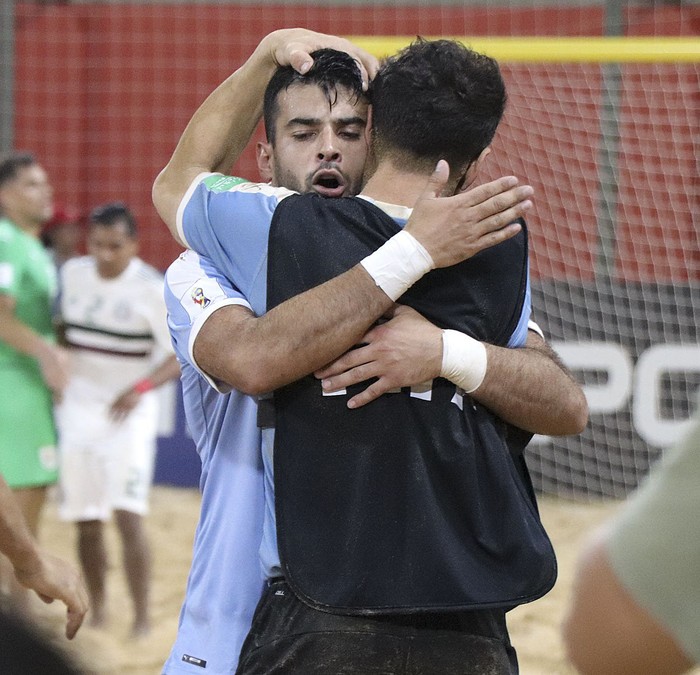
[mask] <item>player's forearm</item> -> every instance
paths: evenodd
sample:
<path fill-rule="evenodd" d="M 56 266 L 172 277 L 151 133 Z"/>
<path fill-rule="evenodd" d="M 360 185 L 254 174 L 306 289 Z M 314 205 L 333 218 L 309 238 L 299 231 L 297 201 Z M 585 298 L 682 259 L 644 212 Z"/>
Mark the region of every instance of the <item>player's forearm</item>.
<path fill-rule="evenodd" d="M 260 317 L 251 317 L 246 321 L 227 326 L 225 322 L 206 322 L 217 326 L 215 330 L 201 331 L 195 343 L 195 359 L 200 366 L 216 378 L 246 393 L 257 394 L 268 392 L 313 372 L 349 349 L 359 341 L 369 326 L 393 305 L 393 301 L 378 287 L 368 273 L 359 265 L 341 275 L 313 289 L 292 298 Z"/>
<path fill-rule="evenodd" d="M 158 388 L 167 382 L 177 378 L 180 374 L 180 366 L 177 358 L 173 355 L 169 355 L 157 366 L 153 370 L 146 378 L 150 384 L 152 388 Z"/>
<path fill-rule="evenodd" d="M 261 44 L 247 61 L 212 92 L 196 112 L 185 130 L 171 161 L 175 170 L 187 170 L 193 167 L 197 171 L 226 171 L 242 153 L 254 132 L 262 113 L 264 90 L 276 66 Z"/>
<path fill-rule="evenodd" d="M 264 90 L 276 66 L 261 43 L 248 60 L 211 93 L 190 120 L 169 162 L 156 179 L 153 188 L 153 201 L 161 217 L 168 226 L 173 236 L 178 237 L 176 229 L 176 214 L 179 203 L 193 179 L 201 172 L 226 171 L 242 153 L 255 130 L 261 116 Z"/>
<path fill-rule="evenodd" d="M 44 339 L 31 328 L 18 319 L 13 313 L 6 311 L 0 312 L 0 340 L 19 352 L 26 355 L 39 359 L 48 355 L 53 346 Z"/>
<path fill-rule="evenodd" d="M 531 334 L 525 347 L 518 349 L 502 348 L 486 344 L 488 364 L 484 381 L 471 396 L 507 422 L 533 433 L 552 435 L 565 435 L 581 433 L 588 420 L 588 407 L 583 391 L 559 360 L 555 353 L 538 337 Z"/>
<path fill-rule="evenodd" d="M 4 479 L 0 476 L 0 551 L 8 557 L 14 568 L 19 569 L 30 569 L 38 563 L 38 551 L 36 543 L 29 530 L 25 520 L 11 490 Z"/>

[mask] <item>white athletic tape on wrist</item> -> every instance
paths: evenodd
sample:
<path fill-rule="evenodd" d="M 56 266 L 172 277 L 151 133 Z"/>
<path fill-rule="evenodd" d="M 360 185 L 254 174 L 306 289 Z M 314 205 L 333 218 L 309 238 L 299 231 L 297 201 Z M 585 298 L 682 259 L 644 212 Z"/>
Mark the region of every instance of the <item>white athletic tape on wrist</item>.
<path fill-rule="evenodd" d="M 484 379 L 487 367 L 487 352 L 484 344 L 463 333 L 453 330 L 442 330 L 442 337 L 443 349 L 441 375 L 461 388 L 467 393 L 473 392 L 480 386 Z"/>
<path fill-rule="evenodd" d="M 372 277 L 377 285 L 393 300 L 397 300 L 411 286 L 434 267 L 434 263 L 428 251 L 409 233 L 403 230 L 392 237 L 377 250 L 365 258 L 360 263 Z"/>

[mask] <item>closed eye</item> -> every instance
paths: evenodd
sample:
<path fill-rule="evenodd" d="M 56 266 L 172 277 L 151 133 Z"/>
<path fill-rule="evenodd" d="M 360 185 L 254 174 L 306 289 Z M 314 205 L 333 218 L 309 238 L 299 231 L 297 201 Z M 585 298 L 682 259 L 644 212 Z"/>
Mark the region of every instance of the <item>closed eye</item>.
<path fill-rule="evenodd" d="M 297 141 L 303 142 L 314 138 L 315 134 L 316 133 L 308 131 L 309 132 L 297 132 L 292 135 L 292 138 Z"/>

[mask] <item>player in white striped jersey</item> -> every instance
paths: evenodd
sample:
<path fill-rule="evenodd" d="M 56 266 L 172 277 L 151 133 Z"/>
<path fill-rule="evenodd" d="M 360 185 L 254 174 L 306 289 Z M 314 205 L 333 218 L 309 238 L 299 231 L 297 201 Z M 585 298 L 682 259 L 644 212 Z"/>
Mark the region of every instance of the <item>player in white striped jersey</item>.
<path fill-rule="evenodd" d="M 167 327 L 162 274 L 137 257 L 138 245 L 135 218 L 124 204 L 117 202 L 98 207 L 91 213 L 88 240 L 89 255 L 67 261 L 61 271 L 61 313 L 64 340 L 71 352 L 71 377 L 57 415 L 60 457 L 61 517 L 77 523 L 79 556 L 90 594 L 92 625 L 101 626 L 105 621 L 105 579 L 108 560 L 102 524 L 114 514 L 123 545 L 123 561 L 134 608 L 133 635 L 143 635 L 149 632 L 148 600 L 150 581 L 150 552 L 142 521 L 147 509 L 154 462 L 158 412 L 155 388 L 179 375 L 179 366 L 173 354 Z"/>

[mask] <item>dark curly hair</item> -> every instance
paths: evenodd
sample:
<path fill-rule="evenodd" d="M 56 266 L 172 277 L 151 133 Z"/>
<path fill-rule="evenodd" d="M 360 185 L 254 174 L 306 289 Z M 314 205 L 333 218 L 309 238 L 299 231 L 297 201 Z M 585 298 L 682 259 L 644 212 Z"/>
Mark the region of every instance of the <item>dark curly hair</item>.
<path fill-rule="evenodd" d="M 352 101 L 361 101 L 367 94 L 363 91 L 361 73 L 357 62 L 347 53 L 327 48 L 312 51 L 313 65 L 303 76 L 290 66 L 282 66 L 278 68 L 268 84 L 264 94 L 263 115 L 267 140 L 274 145 L 275 141 L 275 124 L 279 110 L 278 94 L 295 84 L 314 85 L 319 87 L 324 93 L 331 108 L 336 102 L 339 87 L 350 91 Z"/>
<path fill-rule="evenodd" d="M 389 58 L 383 63 L 370 88 L 373 111 L 373 143 L 377 158 L 388 152 L 403 162 L 407 161 L 425 168 L 431 167 L 441 158 L 446 159 L 453 168 L 469 166 L 491 142 L 505 110 L 506 98 L 505 85 L 497 62 L 489 57 L 475 52 L 458 42 L 443 39 L 430 41 L 419 38 L 396 55 Z"/>

